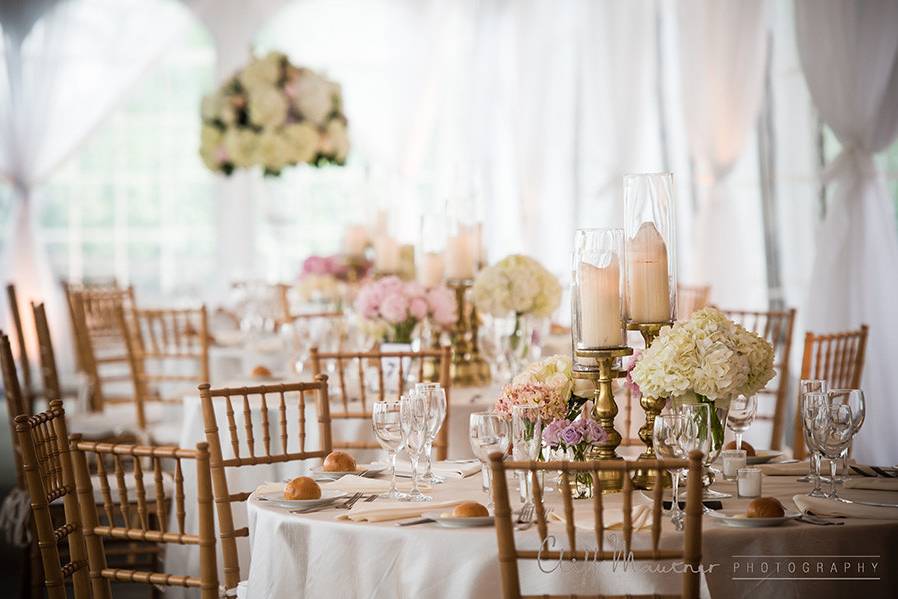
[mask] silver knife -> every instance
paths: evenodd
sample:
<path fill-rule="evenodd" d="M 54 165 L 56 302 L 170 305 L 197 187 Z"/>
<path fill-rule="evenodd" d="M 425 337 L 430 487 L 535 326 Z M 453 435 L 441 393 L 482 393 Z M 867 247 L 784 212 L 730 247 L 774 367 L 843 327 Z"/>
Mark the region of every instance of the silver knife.
<path fill-rule="evenodd" d="M 435 520 L 431 518 L 423 518 L 419 519 L 406 522 L 400 522 L 395 525 L 401 527 L 410 526 L 427 523 L 435 522 Z"/>

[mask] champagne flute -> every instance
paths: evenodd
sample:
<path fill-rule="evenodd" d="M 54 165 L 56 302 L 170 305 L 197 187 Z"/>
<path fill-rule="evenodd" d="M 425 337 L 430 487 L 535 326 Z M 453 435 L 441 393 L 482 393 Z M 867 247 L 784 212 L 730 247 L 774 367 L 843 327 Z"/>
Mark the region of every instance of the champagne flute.
<path fill-rule="evenodd" d="M 513 456 L 515 460 L 524 461 L 532 461 L 538 459 L 542 445 L 542 423 L 539 406 L 524 404 L 512 405 L 512 438 Z M 533 502 L 533 491 L 530 478 L 525 470 L 518 473 L 520 489 L 523 499 L 522 510 L 531 506 Z"/>
<path fill-rule="evenodd" d="M 491 485 L 490 472 L 488 465 L 489 455 L 494 452 L 500 452 L 504 454 L 508 447 L 509 441 L 509 429 L 507 420 L 500 414 L 488 412 L 476 412 L 471 414 L 469 422 L 469 438 L 472 450 L 481 463 L 482 485 L 483 492 L 489 494 Z M 493 503 L 490 495 L 490 505 Z"/>
<path fill-rule="evenodd" d="M 658 459 L 683 459 L 686 455 L 681 439 L 686 428 L 686 416 L 678 412 L 672 412 L 656 416 L 653 429 L 653 448 Z M 681 468 L 669 468 L 672 479 L 671 521 L 678 531 L 683 529 L 683 517 L 678 500 L 679 485 Z"/>
<path fill-rule="evenodd" d="M 814 422 L 820 410 L 826 407 L 826 394 L 822 392 L 810 391 L 803 394 L 801 398 L 800 411 L 803 435 L 806 445 L 811 456 L 812 470 L 807 477 L 807 481 L 814 480 L 814 487 L 807 495 L 814 497 L 826 497 L 826 493 L 821 490 L 821 478 L 820 474 L 821 450 L 816 441 L 813 434 Z"/>
<path fill-rule="evenodd" d="M 406 495 L 398 491 L 396 485 L 396 456 L 403 446 L 403 439 L 401 419 L 401 405 L 399 401 L 379 401 L 372 404 L 372 423 L 376 439 L 383 449 L 388 453 L 391 472 L 391 483 L 389 491 L 379 496 L 383 498 L 396 499 L 404 499 Z"/>
<path fill-rule="evenodd" d="M 813 496 L 823 496 L 819 481 L 821 465 L 820 456 L 819 452 L 815 449 L 816 445 L 811 438 L 809 427 L 803 425 L 803 433 L 805 444 L 808 448 L 809 454 L 809 470 L 808 475 L 799 479 L 799 482 L 815 482 L 815 489 L 811 492 Z M 803 402 L 807 393 L 817 392 L 818 393 L 825 393 L 829 390 L 827 381 L 819 379 L 802 379 L 799 384 L 799 402 L 800 410 L 803 410 Z"/>
<path fill-rule="evenodd" d="M 406 500 L 414 502 L 430 501 L 431 497 L 423 494 L 418 486 L 418 468 L 420 460 L 424 452 L 427 433 L 426 403 L 423 397 L 414 391 L 402 396 L 400 403 L 400 418 L 403 440 L 406 449 L 411 463 L 412 487 Z"/>
<path fill-rule="evenodd" d="M 749 396 L 739 395 L 731 401 L 727 418 L 727 427 L 735 433 L 735 443 L 737 451 L 742 449 L 742 439 L 744 432 L 748 430 L 753 422 L 757 408 L 757 397 L 753 395 Z"/>
<path fill-rule="evenodd" d="M 426 461 L 426 469 L 423 476 L 423 480 L 431 484 L 439 484 L 445 482 L 443 478 L 432 473 L 432 445 L 445 419 L 447 408 L 445 390 L 441 388 L 440 383 L 424 382 L 415 384 L 415 391 L 423 395 L 427 405 L 427 421 L 428 427 L 424 457 Z"/>

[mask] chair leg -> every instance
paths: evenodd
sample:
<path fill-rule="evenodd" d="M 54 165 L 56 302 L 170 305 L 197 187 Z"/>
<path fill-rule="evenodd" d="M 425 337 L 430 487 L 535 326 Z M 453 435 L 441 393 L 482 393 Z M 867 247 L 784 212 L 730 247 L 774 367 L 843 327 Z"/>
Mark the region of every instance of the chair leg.
<path fill-rule="evenodd" d="M 23 590 L 28 589 L 27 596 L 33 599 L 43 599 L 44 595 L 43 586 L 43 567 L 38 545 L 37 546 L 36 540 L 32 540 L 28 547 L 22 551 L 26 559 L 27 565 L 23 574 Z"/>

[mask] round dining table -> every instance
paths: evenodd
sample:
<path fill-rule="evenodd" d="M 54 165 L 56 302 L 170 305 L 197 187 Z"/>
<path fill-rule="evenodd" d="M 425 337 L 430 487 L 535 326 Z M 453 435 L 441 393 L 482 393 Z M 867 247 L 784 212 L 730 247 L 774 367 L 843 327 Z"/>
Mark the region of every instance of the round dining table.
<path fill-rule="evenodd" d="M 257 492 L 247 501 L 252 561 L 244 596 L 275 599 L 301 597 L 415 598 L 500 597 L 501 587 L 495 527 L 446 528 L 435 522 L 409 526 L 397 525 L 417 517 L 409 511 L 401 519 L 373 522 L 348 520 L 348 513 L 370 509 L 386 499 L 357 504 L 349 511 L 337 508 L 301 515 L 263 500 Z M 796 520 L 770 528 L 730 528 L 709 515 L 703 516 L 701 596 L 718 598 L 801 597 L 842 597 L 857 591 L 867 597 L 895 597 L 898 593 L 898 519 L 843 518 L 840 525 L 815 525 Z M 623 555 L 621 560 L 572 564 L 547 561 L 519 561 L 521 587 L 524 594 L 678 594 L 683 578 L 654 562 L 627 563 Z M 433 505 L 444 507 L 461 500 L 490 501 L 481 489 L 480 475 L 439 484 L 428 490 Z M 779 498 L 789 511 L 796 509 L 793 496 L 806 493 L 810 487 L 793 476 L 763 476 L 764 494 Z M 575 500 L 578 549 L 596 548 L 591 500 Z M 735 484 L 721 480 L 713 488 L 733 496 L 723 500 L 723 507 L 744 510 L 750 500 L 737 498 Z M 661 549 L 682 547 L 682 534 L 674 530 L 665 514 L 660 543 Z M 538 549 L 540 544 L 536 527 L 514 532 L 518 548 Z M 558 549 L 567 547 L 565 528 L 562 522 L 549 522 L 548 533 Z M 621 493 L 604 496 L 605 521 L 612 522 L 614 510 L 621 511 Z M 650 517 L 645 529 L 633 532 L 632 549 L 650 548 Z M 890 498 L 894 503 L 895 493 L 845 490 L 846 496 Z M 606 547 L 622 548 L 621 533 L 609 529 L 605 534 Z M 561 495 L 557 492 L 547 494 L 546 504 L 562 515 Z M 649 504 L 650 497 L 634 490 L 633 504 Z M 417 504 L 412 509 L 427 513 L 429 504 Z M 824 575 L 814 575 L 820 567 L 827 569 Z M 845 569 L 863 567 L 860 574 Z M 509 489 L 517 488 L 509 479 Z M 518 495 L 513 493 L 513 509 Z"/>

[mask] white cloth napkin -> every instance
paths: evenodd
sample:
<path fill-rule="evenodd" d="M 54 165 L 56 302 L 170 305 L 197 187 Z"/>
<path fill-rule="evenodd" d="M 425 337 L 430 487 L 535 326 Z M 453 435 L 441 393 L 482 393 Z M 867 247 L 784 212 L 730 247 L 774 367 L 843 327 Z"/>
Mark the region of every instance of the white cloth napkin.
<path fill-rule="evenodd" d="M 652 504 L 640 504 L 631 506 L 631 522 L 634 530 L 639 530 L 652 525 Z M 624 513 L 622 508 L 605 508 L 603 511 L 603 522 L 606 530 L 622 529 L 623 525 Z M 592 531 L 595 531 L 595 521 L 590 517 L 580 519 L 575 522 L 575 528 Z M 554 521 L 565 523 L 566 520 L 564 516 L 553 511 L 548 517 L 548 521 Z"/>
<path fill-rule="evenodd" d="M 356 475 L 346 475 L 332 482 L 319 483 L 322 488 L 342 490 L 349 492 L 367 492 L 374 493 L 385 492 L 390 489 L 390 480 L 382 478 L 369 478 Z M 398 481 L 397 488 L 403 491 L 411 490 L 411 481 Z M 419 488 L 424 489 L 430 489 L 428 485 L 419 483 Z"/>
<path fill-rule="evenodd" d="M 379 522 L 420 517 L 424 512 L 438 511 L 452 508 L 465 501 L 463 498 L 449 501 L 413 503 L 405 502 L 394 502 L 372 503 L 360 502 L 353 506 L 348 513 L 343 513 L 337 516 L 337 520 L 345 520 L 375 522 Z"/>
<path fill-rule="evenodd" d="M 264 494 L 278 492 L 282 493 L 285 487 L 285 482 L 265 482 L 258 486 L 255 491 L 255 494 L 259 495 Z"/>
<path fill-rule="evenodd" d="M 761 464 L 755 467 L 760 468 L 763 474 L 767 476 L 802 476 L 808 474 L 810 468 L 808 460 L 799 462 L 779 463 L 773 463 Z M 825 477 L 829 475 L 829 467 L 828 463 L 824 463 L 822 469 L 822 473 Z M 837 472 L 843 473 L 842 467 L 840 462 Z M 848 463 L 854 463 L 851 459 Z"/>
<path fill-rule="evenodd" d="M 805 495 L 794 495 L 793 501 L 802 513 L 810 512 L 820 516 L 843 517 L 889 520 L 898 520 L 898 508 L 871 506 L 859 504 L 849 504 L 825 498 L 812 497 Z"/>
<path fill-rule="evenodd" d="M 845 480 L 842 488 L 865 489 L 872 490 L 893 491 L 898 492 L 898 478 L 883 478 L 862 477 L 858 478 L 850 478 Z"/>
<path fill-rule="evenodd" d="M 477 460 L 469 462 L 445 461 L 437 461 L 432 463 L 432 472 L 438 476 L 448 479 L 460 479 L 480 473 L 481 469 L 481 463 Z M 410 477 L 412 472 L 410 462 L 406 460 L 397 459 L 396 471 L 398 476 Z M 419 472 L 423 471 L 424 465 L 419 463 Z"/>

